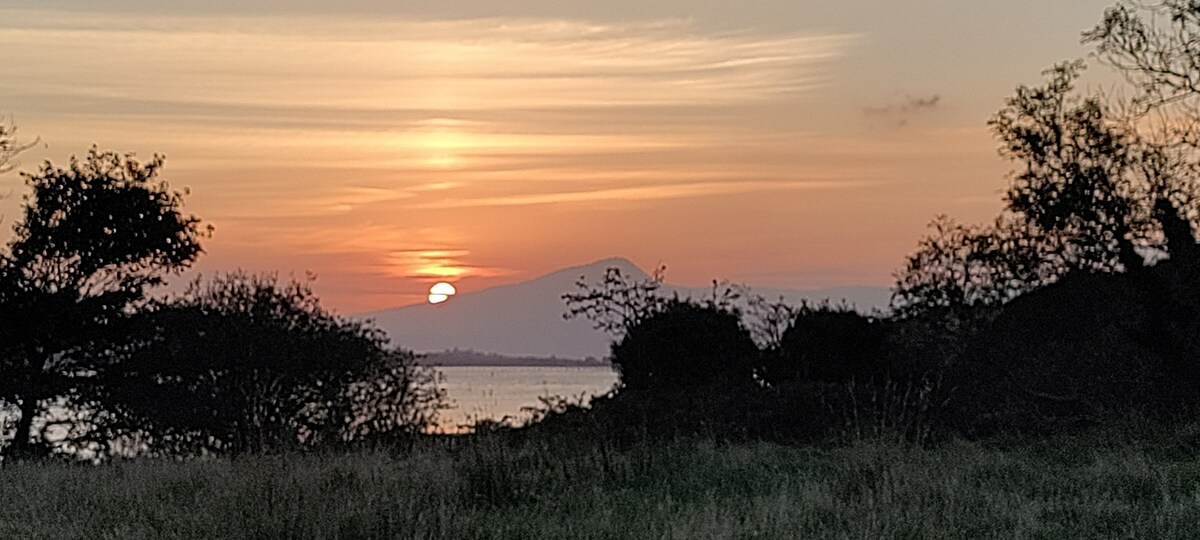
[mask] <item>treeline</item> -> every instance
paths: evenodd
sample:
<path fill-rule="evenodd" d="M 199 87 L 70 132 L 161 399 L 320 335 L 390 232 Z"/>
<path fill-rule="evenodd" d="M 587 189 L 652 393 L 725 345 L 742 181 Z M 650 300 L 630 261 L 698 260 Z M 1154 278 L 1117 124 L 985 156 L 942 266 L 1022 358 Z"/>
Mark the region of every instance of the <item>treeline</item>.
<path fill-rule="evenodd" d="M 631 281 L 614 269 L 598 283 L 579 282 L 577 291 L 564 296 L 570 316 L 585 316 L 613 336 L 612 361 L 622 376 L 619 390 L 596 402 L 589 412 L 562 402 L 539 417 L 547 426 L 575 422 L 602 426 L 604 433 L 704 433 L 723 438 L 802 440 L 869 433 L 921 440 L 940 435 L 1036 434 L 1084 426 L 1194 420 L 1200 404 L 1200 253 L 1196 240 L 1200 168 L 1200 74 L 1195 43 L 1200 42 L 1200 9 L 1194 2 L 1170 1 L 1155 4 L 1121 3 L 1107 11 L 1100 25 L 1083 35 L 1101 62 L 1114 68 L 1134 86 L 1135 96 L 1122 100 L 1076 91 L 1083 61 L 1062 63 L 1046 71 L 1042 85 L 1020 87 L 989 122 L 1002 154 L 1016 164 L 1004 199 L 1005 209 L 991 224 L 966 226 L 940 215 L 898 274 L 889 312 L 863 315 L 843 306 L 783 304 L 715 285 L 711 298 L 696 300 L 658 295 L 661 271 L 648 281 Z"/>
<path fill-rule="evenodd" d="M 444 399 L 433 370 L 416 364 L 413 354 L 391 346 L 381 330 L 334 315 L 322 307 L 305 282 L 282 282 L 274 276 L 233 272 L 194 282 L 184 292 L 168 297 L 151 297 L 150 290 L 189 267 L 202 253 L 201 242 L 213 230 L 180 209 L 186 192 L 173 189 L 158 176 L 164 160 L 158 155 L 148 162 L 95 149 L 61 169 L 48 162 L 35 172 L 23 174 L 29 188 L 13 238 L 0 258 L 0 417 L 4 422 L 0 444 L 4 458 L 33 458 L 59 453 L 102 459 L 112 456 L 233 454 L 407 437 L 432 427 Z M 19 150 L 11 126 L 0 130 L 0 159 L 9 159 Z"/>
<path fill-rule="evenodd" d="M 570 358 L 526 356 L 512 356 L 468 350 L 453 349 L 443 351 L 422 353 L 417 358 L 418 362 L 425 365 L 441 367 L 462 366 L 494 366 L 523 367 L 602 367 L 610 365 L 605 360 L 589 357 L 582 359 Z"/>

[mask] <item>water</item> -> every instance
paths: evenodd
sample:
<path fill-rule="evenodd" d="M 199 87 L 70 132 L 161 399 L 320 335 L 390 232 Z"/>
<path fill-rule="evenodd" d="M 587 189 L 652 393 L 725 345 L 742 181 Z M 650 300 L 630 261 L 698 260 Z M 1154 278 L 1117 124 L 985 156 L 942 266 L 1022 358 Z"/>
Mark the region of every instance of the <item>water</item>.
<path fill-rule="evenodd" d="M 530 417 L 522 408 L 540 406 L 539 397 L 559 396 L 574 401 L 581 397 L 585 399 L 611 390 L 617 381 L 617 374 L 609 367 L 521 367 L 456 366 L 436 368 L 444 375 L 444 387 L 454 408 L 441 412 L 441 429 L 445 431 L 459 431 L 460 427 L 482 419 L 520 421 Z"/>
<path fill-rule="evenodd" d="M 530 417 L 522 408 L 540 406 L 539 397 L 559 396 L 574 401 L 605 393 L 613 388 L 617 381 L 617 374 L 609 367 L 572 367 L 455 366 L 437 368 L 444 376 L 443 386 L 453 407 L 440 413 L 438 430 L 444 432 L 461 432 L 464 426 L 483 419 L 502 421 L 507 417 L 510 422 L 519 422 Z M 0 441 L 11 435 L 13 412 L 0 408 Z M 60 425 L 52 428 L 51 439 L 61 438 L 64 427 Z M 64 415 L 64 409 L 52 406 L 50 415 L 59 416 Z M 35 420 L 35 428 L 40 428 L 45 419 Z"/>

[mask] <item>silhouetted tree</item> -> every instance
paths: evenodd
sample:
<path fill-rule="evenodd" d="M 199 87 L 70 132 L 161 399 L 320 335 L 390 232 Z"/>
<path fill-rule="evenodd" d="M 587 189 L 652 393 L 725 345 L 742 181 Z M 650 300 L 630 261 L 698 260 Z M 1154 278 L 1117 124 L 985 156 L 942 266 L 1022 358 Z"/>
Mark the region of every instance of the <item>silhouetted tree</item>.
<path fill-rule="evenodd" d="M 1084 35 L 1084 42 L 1094 44 L 1101 60 L 1117 68 L 1141 93 L 1136 99 L 1136 104 L 1146 109 L 1193 100 L 1200 92 L 1200 23 L 1200 5 L 1191 0 L 1164 0 L 1156 3 L 1123 1 L 1107 9 L 1100 23 Z"/>
<path fill-rule="evenodd" d="M 413 354 L 388 347 L 386 337 L 374 327 L 335 316 L 323 308 L 309 286 L 295 281 L 282 284 L 274 277 L 238 273 L 219 275 L 208 282 L 197 281 L 177 299 L 161 304 L 143 317 L 144 335 L 123 358 L 102 372 L 103 387 L 96 401 L 111 414 L 97 438 L 111 440 L 133 437 L 148 450 L 171 454 L 201 452 L 243 453 L 325 442 L 404 435 L 420 432 L 432 426 L 444 399 L 434 370 L 417 365 Z"/>
<path fill-rule="evenodd" d="M 771 300 L 753 292 L 748 287 L 740 286 L 741 296 L 745 301 L 745 306 L 740 310 L 746 327 L 759 347 L 767 352 L 776 351 L 780 348 L 785 333 L 795 318 L 813 308 L 808 304 L 803 302 L 797 306 L 788 302 L 782 297 Z"/>
<path fill-rule="evenodd" d="M 1021 86 L 989 123 L 1001 144 L 1001 154 L 1020 164 L 1005 195 L 1006 211 L 991 226 L 963 226 L 941 216 L 933 223 L 934 232 L 924 240 L 898 275 L 892 305 L 895 314 L 906 318 L 934 311 L 958 313 L 980 307 L 994 307 L 1076 271 L 1100 272 L 1135 271 L 1146 267 L 1141 251 L 1165 250 L 1164 233 L 1157 208 L 1163 200 L 1186 215 L 1196 192 L 1185 157 L 1163 142 L 1140 135 L 1133 120 L 1115 109 L 1100 96 L 1077 96 L 1073 87 L 1084 65 L 1080 62 L 1060 64 L 1045 72 L 1047 79 L 1043 86 Z"/>
<path fill-rule="evenodd" d="M 991 227 L 960 224 L 945 216 L 938 216 L 930 225 L 931 233 L 919 242 L 917 251 L 907 257 L 905 267 L 897 273 L 891 304 L 892 313 L 901 318 L 934 315 L 959 317 L 972 310 L 994 308 L 1022 293 L 1035 289 L 1053 280 L 1059 274 L 1046 252 L 1052 247 L 1051 240 L 1010 216 L 1000 217 Z"/>
<path fill-rule="evenodd" d="M 595 328 L 616 337 L 623 335 L 631 328 L 664 308 L 667 299 L 659 294 L 666 266 L 660 266 L 646 279 L 638 280 L 626 275 L 617 267 L 606 268 L 604 278 L 598 283 L 588 283 L 582 276 L 576 283 L 577 292 L 561 295 L 568 309 L 563 318 L 569 319 L 581 316 L 593 321 Z"/>
<path fill-rule="evenodd" d="M 1019 86 L 1016 93 L 989 122 L 1001 144 L 1001 153 L 1021 164 L 1022 169 L 1016 171 L 1005 197 L 1008 209 L 1047 235 L 1060 239 L 1058 250 L 1054 254 L 1057 266 L 1066 270 L 1135 270 L 1143 267 L 1145 261 L 1135 249 L 1137 238 L 1145 232 L 1149 205 L 1154 204 L 1140 166 L 1148 146 L 1130 126 L 1115 118 L 1099 96 L 1081 97 L 1073 93 L 1075 81 L 1083 67 L 1082 62 L 1060 64 L 1045 72 L 1047 79 L 1044 85 L 1036 87 Z"/>
<path fill-rule="evenodd" d="M 57 168 L 48 162 L 37 172 L 24 174 L 30 189 L 7 253 L 0 256 L 0 326 L 6 333 L 0 344 L 0 398 L 18 404 L 19 414 L 8 455 L 28 455 L 36 446 L 31 422 L 49 400 L 68 396 L 94 374 L 95 367 L 122 339 L 124 321 L 145 295 L 148 288 L 161 283 L 165 276 L 188 267 L 201 252 L 199 240 L 206 234 L 195 217 L 180 212 L 184 194 L 157 178 L 163 162 L 159 156 L 144 164 L 128 156 L 92 149 L 83 160 L 72 158 L 67 168 Z"/>
<path fill-rule="evenodd" d="M 748 332 L 742 326 L 736 312 L 676 299 L 667 301 L 664 306 L 628 329 L 623 338 L 612 346 L 612 362 L 619 372 L 623 386 L 628 389 L 664 392 L 714 385 L 738 388 L 752 384 L 758 350 Z"/>
<path fill-rule="evenodd" d="M 1108 9 L 1100 23 L 1084 35 L 1084 42 L 1093 44 L 1100 60 L 1117 69 L 1139 92 L 1126 107 L 1130 122 L 1144 137 L 1154 142 L 1153 181 L 1157 199 L 1165 199 L 1176 209 L 1175 213 L 1194 226 L 1200 218 L 1200 189 L 1197 185 L 1200 169 L 1200 35 L 1200 4 L 1185 0 L 1166 0 L 1159 2 L 1122 2 Z"/>
<path fill-rule="evenodd" d="M 30 143 L 19 143 L 16 137 L 16 127 L 11 123 L 6 123 L 4 118 L 0 116 L 0 175 L 12 171 L 15 166 L 13 159 L 16 155 L 32 147 L 36 144 L 36 140 Z"/>

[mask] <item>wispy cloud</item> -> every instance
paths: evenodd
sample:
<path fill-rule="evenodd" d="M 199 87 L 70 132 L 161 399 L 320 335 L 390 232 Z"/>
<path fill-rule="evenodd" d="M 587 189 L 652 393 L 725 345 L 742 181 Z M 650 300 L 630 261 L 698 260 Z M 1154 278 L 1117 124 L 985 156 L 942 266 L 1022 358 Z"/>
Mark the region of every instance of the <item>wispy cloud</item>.
<path fill-rule="evenodd" d="M 7 67 L 6 79 L 51 94 L 129 100 L 167 100 L 180 103 L 288 107 L 380 108 L 443 111 L 539 106 L 675 105 L 740 101 L 811 88 L 824 82 L 821 64 L 843 54 L 853 35 L 704 35 L 680 21 L 600 25 L 582 21 L 493 19 L 440 21 L 294 21 L 266 18 L 236 23 L 217 18 L 142 18 L 124 15 L 50 16 L 45 13 L 1 10 L 0 45 L 9 54 L 31 60 Z M 112 59 L 122 59 L 116 77 Z"/>
<path fill-rule="evenodd" d="M 465 277 L 493 277 L 508 274 L 507 270 L 469 264 L 466 260 L 471 251 L 462 249 L 431 248 L 433 249 L 403 249 L 390 252 L 384 265 L 385 273 L 392 276 L 424 280 L 455 280 Z"/>
<path fill-rule="evenodd" d="M 449 199 L 416 205 L 421 208 L 442 209 L 451 208 L 496 207 L 611 201 L 635 201 L 724 195 L 739 193 L 841 188 L 856 187 L 862 183 L 850 181 L 744 181 L 740 182 L 701 182 L 614 188 L 583 191 L 541 193 L 475 198 Z"/>

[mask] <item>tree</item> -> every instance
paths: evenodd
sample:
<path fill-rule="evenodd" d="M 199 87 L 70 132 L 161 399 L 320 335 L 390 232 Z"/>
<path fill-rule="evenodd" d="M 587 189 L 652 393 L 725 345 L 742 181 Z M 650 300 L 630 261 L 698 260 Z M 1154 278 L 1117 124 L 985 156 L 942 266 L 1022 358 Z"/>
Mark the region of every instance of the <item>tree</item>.
<path fill-rule="evenodd" d="M 704 387 L 724 386 L 728 389 L 742 388 L 752 384 L 757 362 L 758 350 L 748 331 L 743 328 L 736 313 L 714 306 L 675 299 L 666 302 L 663 307 L 629 328 L 623 338 L 612 346 L 612 362 L 619 371 L 624 388 L 664 393 Z"/>
<path fill-rule="evenodd" d="M 324 309 L 308 284 L 296 282 L 280 283 L 274 275 L 260 276 L 240 272 L 220 275 L 207 282 L 195 281 L 178 299 L 160 303 L 142 317 L 143 332 L 124 357 L 102 371 L 97 406 L 109 413 L 96 438 L 109 441 L 131 438 L 140 441 L 146 451 L 166 454 L 258 452 L 292 446 L 416 434 L 434 426 L 444 397 L 432 368 L 418 366 L 412 353 L 389 347 L 385 336 L 377 328 L 336 316 Z"/>
<path fill-rule="evenodd" d="M 1097 96 L 1079 97 L 1073 93 L 1075 82 L 1084 66 L 1081 62 L 1060 64 L 1046 71 L 1047 82 L 1041 87 L 1018 86 L 1016 93 L 989 123 L 1001 144 L 1001 153 L 1020 164 L 1022 168 L 1015 172 L 1005 197 L 1008 210 L 1057 242 L 1058 250 L 1051 254 L 1063 271 L 1080 270 L 1098 271 L 1135 270 L 1144 267 L 1144 260 L 1135 248 L 1140 235 L 1145 233 L 1153 199 L 1147 196 L 1148 186 L 1140 174 L 1148 146 L 1131 127 L 1112 117 L 1109 108 Z"/>
<path fill-rule="evenodd" d="M 1060 64 L 1045 72 L 1047 79 L 1043 86 L 1021 86 L 989 123 L 1001 144 L 1000 153 L 1019 164 L 1005 195 L 1006 210 L 989 226 L 964 226 L 941 216 L 932 223 L 933 233 L 923 241 L 898 274 L 892 305 L 897 316 L 910 317 L 931 312 L 958 313 L 980 307 L 997 307 L 1019 295 L 1046 285 L 1071 272 L 1138 272 L 1146 266 L 1145 251 L 1167 251 L 1163 220 L 1187 214 L 1186 206 L 1196 192 L 1180 154 L 1169 146 L 1139 134 L 1132 119 L 1118 112 L 1100 96 L 1076 96 L 1073 87 L 1084 65 L 1077 62 Z"/>
<path fill-rule="evenodd" d="M 891 304 L 893 314 L 902 319 L 935 314 L 954 317 L 976 310 L 997 307 L 1018 295 L 1037 288 L 1055 279 L 1060 272 L 1047 252 L 1053 251 L 1052 239 L 1010 215 L 1003 215 L 990 226 L 961 224 L 946 216 L 937 216 L 929 225 L 931 232 L 919 242 L 917 251 L 907 257 L 904 268 L 896 273 Z"/>
<path fill-rule="evenodd" d="M 95 366 L 119 344 L 131 311 L 143 301 L 148 289 L 163 282 L 164 277 L 188 267 L 201 252 L 200 239 L 207 234 L 197 218 L 180 212 L 185 192 L 176 191 L 157 177 L 164 161 L 158 156 L 143 164 L 133 158 L 92 148 L 84 159 L 72 158 L 67 168 L 57 168 L 47 161 L 38 172 L 24 174 L 31 191 L 24 200 L 23 213 L 7 252 L 0 256 L 0 326 L 8 331 L 0 347 L 0 399 L 18 404 L 19 414 L 8 456 L 30 455 L 37 446 L 32 433 L 32 422 L 49 400 L 66 398 L 95 374 Z"/>
<path fill-rule="evenodd" d="M 581 316 L 593 321 L 595 328 L 616 337 L 623 335 L 631 328 L 665 307 L 667 299 L 658 292 L 661 287 L 666 266 L 659 266 L 648 279 L 635 280 L 625 274 L 617 267 L 606 268 L 604 277 L 599 283 L 591 284 L 581 277 L 576 283 L 577 292 L 561 295 L 569 310 L 564 315 L 565 320 Z"/>
<path fill-rule="evenodd" d="M 11 171 L 14 167 L 13 158 L 18 154 L 32 147 L 36 142 L 24 144 L 19 143 L 16 138 L 16 127 L 10 123 L 7 124 L 3 122 L 3 118 L 0 118 L 0 174 L 4 174 Z"/>
<path fill-rule="evenodd" d="M 1107 9 L 1100 23 L 1090 31 L 1084 33 L 1083 42 L 1095 45 L 1098 57 L 1124 74 L 1140 93 L 1134 102 L 1144 111 L 1171 104 L 1186 104 L 1200 94 L 1200 5 L 1191 0 L 1164 0 L 1152 3 L 1123 1 Z M 1184 139 L 1195 147 L 1196 139 Z"/>
<path fill-rule="evenodd" d="M 1168 200 L 1179 215 L 1195 226 L 1200 215 L 1199 189 L 1196 183 L 1200 166 L 1200 5 L 1191 0 L 1165 0 L 1160 2 L 1122 2 L 1106 10 L 1102 21 L 1084 35 L 1083 42 L 1094 45 L 1099 59 L 1119 71 L 1133 86 L 1137 93 L 1130 101 L 1128 109 L 1129 123 L 1137 127 L 1143 136 L 1152 140 L 1159 155 L 1156 169 L 1158 197 Z"/>

